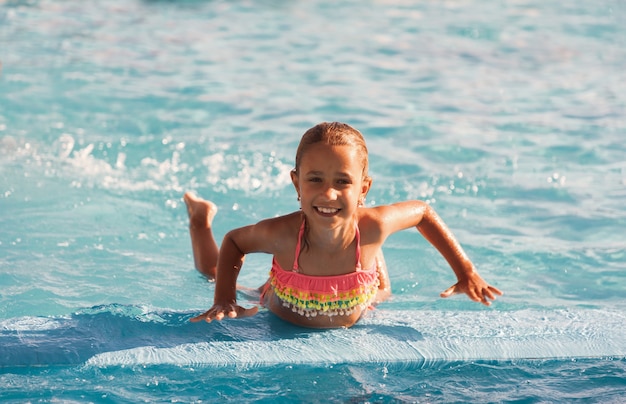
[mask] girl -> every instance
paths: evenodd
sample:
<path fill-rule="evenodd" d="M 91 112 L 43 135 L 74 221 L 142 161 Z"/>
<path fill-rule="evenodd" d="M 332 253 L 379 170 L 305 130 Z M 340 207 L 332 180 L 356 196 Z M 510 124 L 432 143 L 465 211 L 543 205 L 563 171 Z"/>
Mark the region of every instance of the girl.
<path fill-rule="evenodd" d="M 258 311 L 257 307 L 246 309 L 236 303 L 237 277 L 247 253 L 263 252 L 274 256 L 269 279 L 261 289 L 261 304 L 282 319 L 301 326 L 317 328 L 349 327 L 356 323 L 369 306 L 385 300 L 391 294 L 386 264 L 381 249 L 387 237 L 394 232 L 414 227 L 443 255 L 456 275 L 458 282 L 440 294 L 442 298 L 464 292 L 473 300 L 488 305 L 502 292 L 486 283 L 475 270 L 474 266 L 450 231 L 431 207 L 423 201 L 407 201 L 385 206 L 364 208 L 365 198 L 373 181 L 368 175 L 368 153 L 362 134 L 347 124 L 337 123 L 322 123 L 308 130 L 301 139 L 291 176 L 301 207 L 299 211 L 233 230 L 226 234 L 219 249 L 210 230 L 217 209 L 214 204 L 187 193 L 184 198 L 188 208 L 192 246 L 196 268 L 216 283 L 213 307 L 190 321 L 197 321 L 252 316 Z"/>

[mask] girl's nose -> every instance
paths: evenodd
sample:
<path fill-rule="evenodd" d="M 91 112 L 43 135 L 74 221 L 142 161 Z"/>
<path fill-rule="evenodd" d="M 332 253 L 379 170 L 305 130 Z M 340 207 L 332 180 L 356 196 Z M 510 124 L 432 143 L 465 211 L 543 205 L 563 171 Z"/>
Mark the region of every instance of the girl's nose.
<path fill-rule="evenodd" d="M 337 197 L 337 192 L 335 188 L 331 186 L 327 186 L 329 187 L 326 187 L 323 193 L 327 200 L 335 200 Z"/>

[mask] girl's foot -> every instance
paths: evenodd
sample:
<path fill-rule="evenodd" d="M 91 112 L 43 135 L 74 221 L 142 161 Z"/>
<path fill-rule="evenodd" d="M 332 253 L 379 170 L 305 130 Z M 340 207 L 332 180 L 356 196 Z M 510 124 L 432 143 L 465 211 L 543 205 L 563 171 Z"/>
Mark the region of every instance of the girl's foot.
<path fill-rule="evenodd" d="M 191 228 L 202 229 L 210 229 L 214 218 L 217 212 L 218 208 L 213 202 L 202 199 L 190 192 L 185 193 L 183 198 L 186 204 L 189 218 L 189 224 Z"/>

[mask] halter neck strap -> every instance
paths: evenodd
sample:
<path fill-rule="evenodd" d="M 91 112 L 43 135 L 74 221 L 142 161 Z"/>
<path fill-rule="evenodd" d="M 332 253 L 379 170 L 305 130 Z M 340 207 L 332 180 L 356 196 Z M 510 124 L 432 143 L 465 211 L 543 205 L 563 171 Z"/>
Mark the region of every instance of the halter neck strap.
<path fill-rule="evenodd" d="M 299 257 L 301 250 L 302 242 L 306 225 L 305 219 L 304 218 L 300 227 L 295 251 L 294 262 L 292 268 L 294 272 L 299 272 Z M 357 272 L 362 270 L 361 263 L 360 233 L 356 220 L 354 225 L 355 229 L 356 249 L 356 262 L 355 264 Z"/>

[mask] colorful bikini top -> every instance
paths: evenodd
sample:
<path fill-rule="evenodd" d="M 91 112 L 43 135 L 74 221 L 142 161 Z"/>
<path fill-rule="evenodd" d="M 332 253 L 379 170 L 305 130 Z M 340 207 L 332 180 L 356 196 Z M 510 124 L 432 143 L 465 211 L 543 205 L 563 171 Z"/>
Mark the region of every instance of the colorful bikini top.
<path fill-rule="evenodd" d="M 274 294 L 282 301 L 283 305 L 302 315 L 309 317 L 320 315 L 332 316 L 337 315 L 349 315 L 359 308 L 364 309 L 368 307 L 377 294 L 379 283 L 378 264 L 367 270 L 361 268 L 360 260 L 361 256 L 360 241 L 360 235 L 358 226 L 355 222 L 356 238 L 356 272 L 341 275 L 327 276 L 314 276 L 300 273 L 298 263 L 305 226 L 304 220 L 299 231 L 292 271 L 284 270 L 274 258 L 270 274 L 270 284 L 273 288 Z"/>

